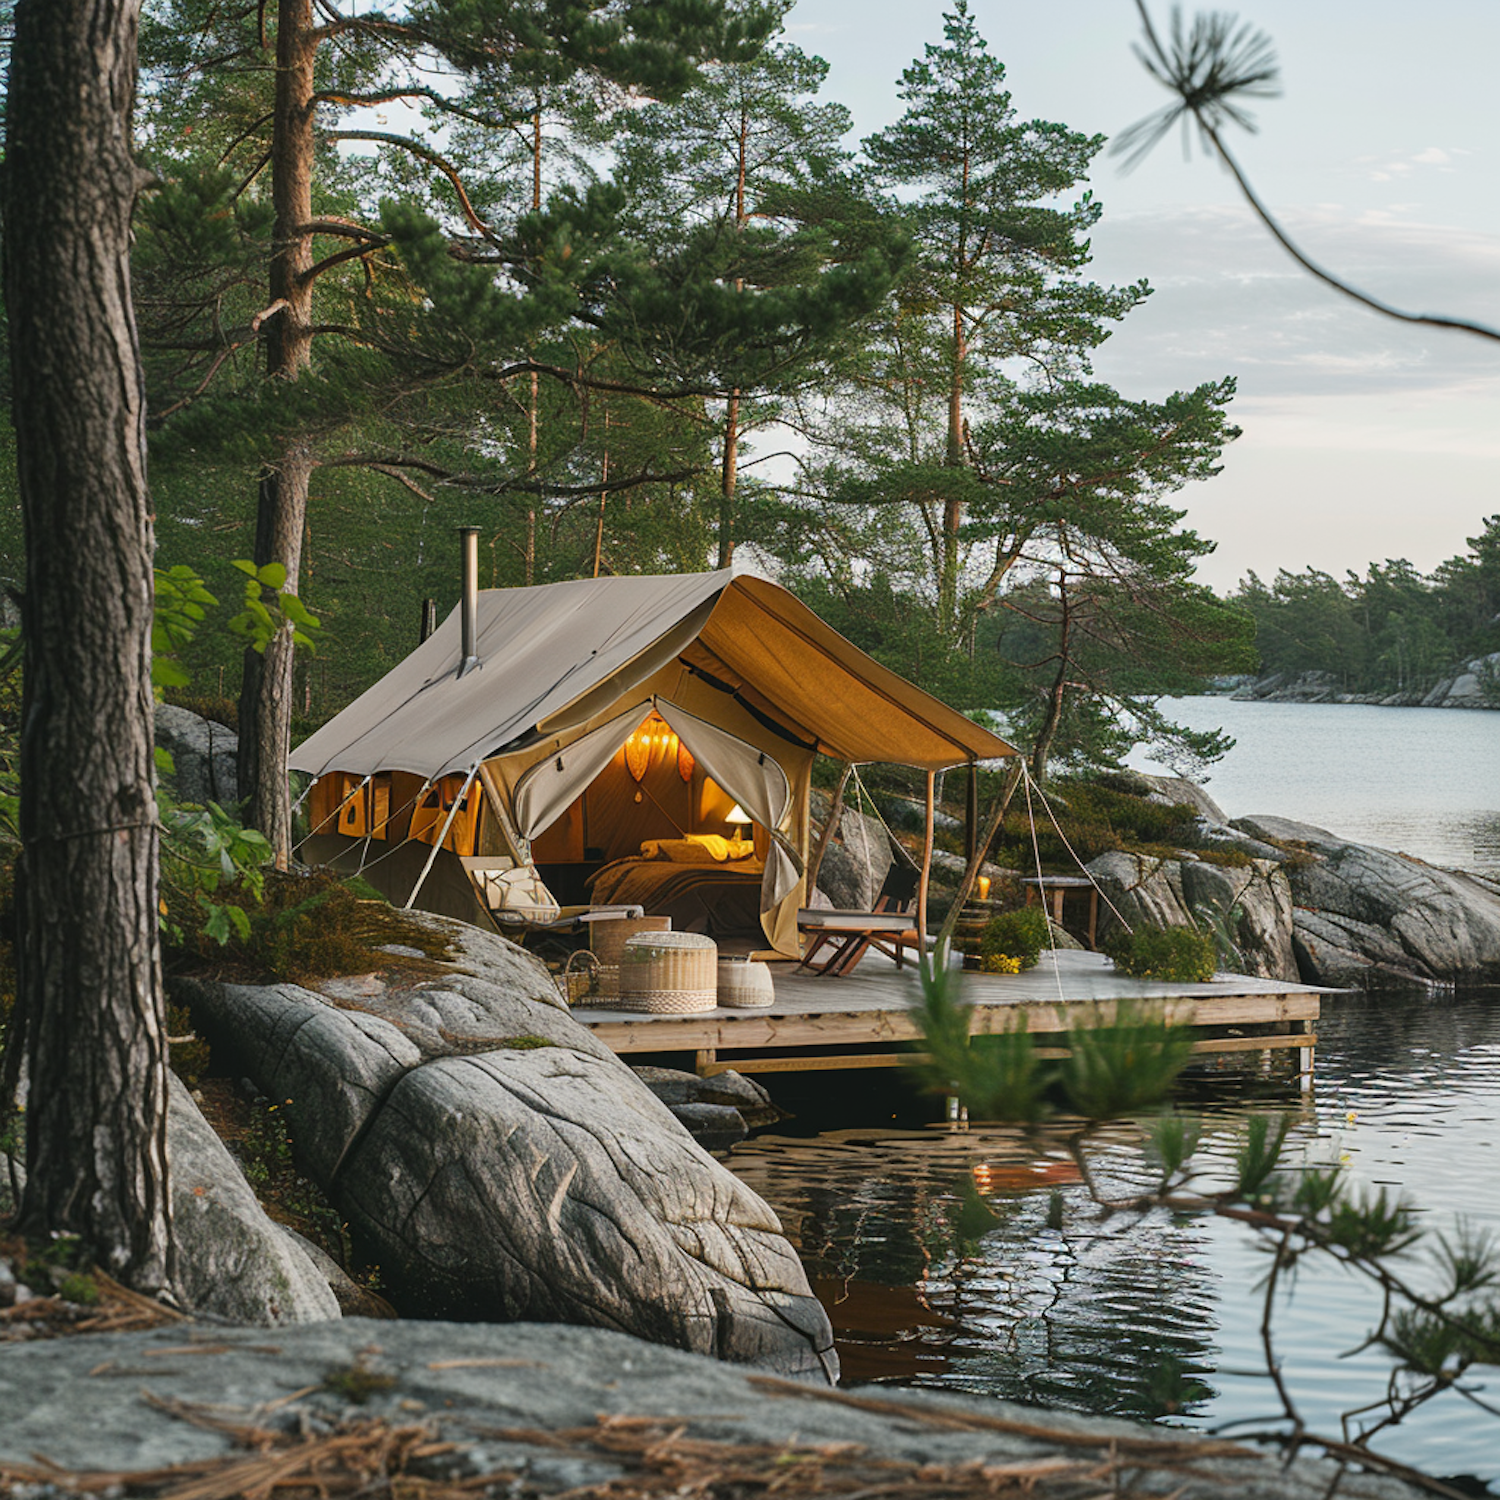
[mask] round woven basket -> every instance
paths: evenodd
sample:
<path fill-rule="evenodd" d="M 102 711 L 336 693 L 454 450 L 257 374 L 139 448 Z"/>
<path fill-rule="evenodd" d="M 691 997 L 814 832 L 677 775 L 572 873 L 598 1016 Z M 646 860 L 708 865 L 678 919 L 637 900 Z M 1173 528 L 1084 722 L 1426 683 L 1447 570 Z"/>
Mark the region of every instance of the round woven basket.
<path fill-rule="evenodd" d="M 627 941 L 640 933 L 662 933 L 670 930 L 670 918 L 663 916 L 644 916 L 637 918 L 615 918 L 591 923 L 590 940 L 599 965 L 595 990 L 586 1003 L 599 1008 L 618 1008 L 620 989 L 620 959 Z"/>
<path fill-rule="evenodd" d="M 618 1009 L 657 1014 L 682 1014 L 714 1010 L 717 1003 L 717 945 L 708 937 L 690 933 L 664 932 L 638 934 L 627 939 L 620 957 Z"/>
<path fill-rule="evenodd" d="M 755 1008 L 771 1006 L 774 1002 L 774 989 L 769 969 L 764 962 L 737 958 L 720 958 L 717 965 L 718 1005 L 725 1008 Z"/>

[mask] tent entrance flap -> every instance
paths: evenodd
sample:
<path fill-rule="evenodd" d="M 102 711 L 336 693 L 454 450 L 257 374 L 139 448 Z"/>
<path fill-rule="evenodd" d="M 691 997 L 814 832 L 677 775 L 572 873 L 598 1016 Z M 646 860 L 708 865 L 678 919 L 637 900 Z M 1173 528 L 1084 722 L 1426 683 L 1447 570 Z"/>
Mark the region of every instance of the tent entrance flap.
<path fill-rule="evenodd" d="M 802 876 L 802 859 L 784 835 L 783 827 L 791 802 L 791 786 L 784 769 L 770 754 L 676 705 L 658 699 L 657 711 L 718 785 L 731 796 L 770 834 L 772 842 L 767 859 L 761 894 L 761 910 L 763 914 L 779 904 L 792 891 Z"/>
<path fill-rule="evenodd" d="M 642 722 L 651 705 L 647 699 L 553 753 L 526 771 L 517 782 L 513 796 L 513 813 L 518 832 L 527 841 L 533 840 L 550 827 L 601 773 Z"/>
<path fill-rule="evenodd" d="M 772 839 L 761 892 L 761 912 L 770 911 L 790 894 L 802 876 L 802 862 L 796 849 L 785 837 L 784 826 L 792 801 L 791 785 L 784 769 L 769 753 L 671 702 L 652 698 L 628 709 L 529 768 L 516 783 L 512 801 L 515 822 L 522 839 L 533 840 L 564 815 L 569 806 L 597 779 L 653 709 L 720 788 L 743 807 Z"/>

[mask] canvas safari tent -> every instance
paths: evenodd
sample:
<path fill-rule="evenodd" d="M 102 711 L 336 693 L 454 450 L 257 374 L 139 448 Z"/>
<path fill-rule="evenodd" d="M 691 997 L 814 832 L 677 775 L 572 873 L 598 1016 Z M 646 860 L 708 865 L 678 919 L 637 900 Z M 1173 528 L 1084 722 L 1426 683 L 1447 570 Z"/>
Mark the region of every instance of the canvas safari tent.
<path fill-rule="evenodd" d="M 392 900 L 503 928 L 514 907 L 548 909 L 548 901 L 633 903 L 674 915 L 674 924 L 716 932 L 755 923 L 775 950 L 794 957 L 809 841 L 809 787 L 816 754 L 856 763 L 889 762 L 934 771 L 1016 753 L 997 736 L 875 662 L 780 586 L 735 568 L 689 575 L 614 577 L 478 592 L 472 543 L 467 537 L 464 600 L 427 641 L 290 755 L 290 766 L 313 775 L 304 859 L 358 870 Z M 750 822 L 754 838 L 742 839 L 730 813 Z"/>

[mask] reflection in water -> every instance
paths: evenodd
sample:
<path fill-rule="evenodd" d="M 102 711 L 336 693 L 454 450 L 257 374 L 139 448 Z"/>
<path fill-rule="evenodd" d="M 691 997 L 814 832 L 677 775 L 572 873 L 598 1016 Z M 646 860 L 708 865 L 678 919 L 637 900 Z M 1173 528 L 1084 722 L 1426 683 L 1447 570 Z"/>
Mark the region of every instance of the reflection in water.
<path fill-rule="evenodd" d="M 1270 1419 L 1279 1409 L 1265 1369 L 1259 1331 L 1265 1255 L 1240 1226 L 1167 1215 L 1101 1217 L 1078 1180 L 1060 1125 L 1039 1138 L 1002 1128 L 837 1131 L 810 1138 L 760 1137 L 734 1150 L 729 1165 L 776 1208 L 833 1320 L 848 1382 L 915 1384 L 1089 1411 L 1171 1418 L 1198 1426 Z M 1432 1229 L 1451 1229 L 1458 1216 L 1500 1235 L 1500 990 L 1432 998 L 1329 1001 L 1320 1028 L 1316 1090 L 1311 1101 L 1280 1100 L 1296 1112 L 1287 1163 L 1343 1161 L 1355 1184 L 1408 1193 Z M 1375 1352 L 1345 1361 L 1380 1316 L 1377 1302 L 1356 1279 L 1336 1269 L 1302 1271 L 1276 1316 L 1277 1350 L 1303 1413 L 1316 1431 L 1337 1432 L 1343 1413 L 1384 1393 L 1391 1366 Z M 1459 1399 L 1443 1398 L 1380 1440 L 1381 1450 L 1431 1472 L 1500 1479 L 1500 1423 Z M 1203 1114 L 1205 1186 L 1225 1175 L 1244 1119 L 1268 1104 L 1237 1102 L 1218 1086 Z M 1110 1128 L 1090 1161 L 1108 1195 L 1123 1195 L 1149 1182 L 1135 1128 Z M 1420 1286 L 1425 1277 L 1420 1263 L 1402 1267 Z"/>
<path fill-rule="evenodd" d="M 1209 1392 L 1200 1383 L 1212 1366 L 1215 1328 L 1211 1283 L 1198 1226 L 1162 1215 L 1101 1223 L 1057 1132 L 1040 1145 L 1004 1128 L 976 1128 L 962 1132 L 838 1132 L 807 1140 L 763 1137 L 735 1151 L 731 1164 L 781 1215 L 834 1322 L 847 1382 L 881 1381 L 929 1385 L 1095 1411 L 1154 1417 L 1194 1406 Z M 1133 1138 L 1121 1130 L 1105 1141 L 1101 1166 L 1112 1191 L 1146 1186 Z"/>

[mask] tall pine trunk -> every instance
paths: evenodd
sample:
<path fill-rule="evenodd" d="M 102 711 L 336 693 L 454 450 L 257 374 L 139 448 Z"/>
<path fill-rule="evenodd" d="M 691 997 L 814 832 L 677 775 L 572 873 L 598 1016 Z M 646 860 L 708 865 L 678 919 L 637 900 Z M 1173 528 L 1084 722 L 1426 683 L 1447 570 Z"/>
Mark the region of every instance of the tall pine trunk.
<path fill-rule="evenodd" d="M 722 569 L 732 565 L 735 547 L 735 511 L 740 433 L 740 389 L 736 387 L 729 392 L 726 404 L 725 433 L 721 467 L 717 566 Z M 738 133 L 735 202 L 735 226 L 737 234 L 742 232 L 747 222 L 746 200 L 749 115 L 747 107 L 742 105 Z M 742 292 L 744 287 L 743 278 L 736 278 L 736 290 Z"/>
<path fill-rule="evenodd" d="M 79 1235 L 109 1272 L 148 1292 L 165 1286 L 170 1271 L 171 1231 L 165 1131 L 166 1043 L 157 928 L 159 831 L 153 789 L 151 650 L 153 531 L 145 477 L 144 402 L 129 278 L 130 217 L 141 178 L 130 150 L 139 0 L 23 0 L 18 6 L 9 92 L 5 190 L 5 293 L 10 322 L 13 410 L 26 545 L 24 724 L 22 730 L 17 1030 L 30 1051 L 23 1230 L 34 1237 L 61 1230 Z"/>
<path fill-rule="evenodd" d="M 311 230 L 314 153 L 314 67 L 319 39 L 313 34 L 312 0 L 277 0 L 276 77 L 272 133 L 273 258 L 270 266 L 267 371 L 271 378 L 293 380 L 310 365 L 313 246 Z M 284 868 L 290 856 L 291 812 L 286 770 L 292 708 L 293 640 L 289 622 L 261 654 L 246 651 L 240 701 L 239 777 L 241 794 L 247 796 L 246 820 L 270 841 L 278 866 Z M 254 560 L 259 567 L 278 562 L 286 569 L 285 591 L 298 592 L 301 548 L 313 461 L 309 444 L 293 439 L 268 466 L 260 484 Z"/>

